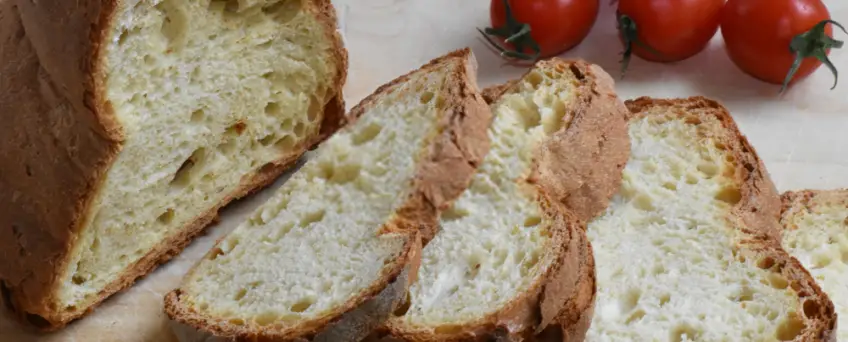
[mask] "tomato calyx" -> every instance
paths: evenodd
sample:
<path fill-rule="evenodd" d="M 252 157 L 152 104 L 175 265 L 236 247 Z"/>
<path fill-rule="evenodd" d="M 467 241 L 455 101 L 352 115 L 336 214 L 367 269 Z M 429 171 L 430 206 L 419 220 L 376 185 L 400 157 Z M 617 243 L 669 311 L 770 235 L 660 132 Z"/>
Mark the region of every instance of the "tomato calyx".
<path fill-rule="evenodd" d="M 829 23 L 841 29 L 848 35 L 848 31 L 839 23 L 831 19 L 827 19 L 819 22 L 809 30 L 794 37 L 790 43 L 789 49 L 795 56 L 794 60 L 779 92 L 783 93 L 791 80 L 799 68 L 804 59 L 811 57 L 815 58 L 822 62 L 834 75 L 834 82 L 831 91 L 836 87 L 838 80 L 838 72 L 836 68 L 829 59 L 827 54 L 827 50 L 832 49 L 837 49 L 843 47 L 843 41 L 833 39 L 825 33 L 825 26 Z"/>
<path fill-rule="evenodd" d="M 624 50 L 622 54 L 621 67 L 621 78 L 624 78 L 632 53 L 633 44 L 636 44 L 655 55 L 660 56 L 661 54 L 656 50 L 652 48 L 640 40 L 638 38 L 637 24 L 631 17 L 625 14 L 617 13 L 618 20 L 617 23 L 624 46 Z"/>
<path fill-rule="evenodd" d="M 511 58 L 525 60 L 535 60 L 541 55 L 541 49 L 538 44 L 531 36 L 531 28 L 529 24 L 517 21 L 514 17 L 510 6 L 508 0 L 503 0 L 505 11 L 505 23 L 502 27 L 493 28 L 487 27 L 484 31 L 478 30 L 486 40 L 490 44 L 499 51 L 501 56 Z M 495 36 L 503 39 L 505 44 L 512 44 L 515 50 L 508 50 L 492 40 L 489 36 Z M 528 54 L 524 52 L 526 48 L 530 48 L 534 54 Z"/>

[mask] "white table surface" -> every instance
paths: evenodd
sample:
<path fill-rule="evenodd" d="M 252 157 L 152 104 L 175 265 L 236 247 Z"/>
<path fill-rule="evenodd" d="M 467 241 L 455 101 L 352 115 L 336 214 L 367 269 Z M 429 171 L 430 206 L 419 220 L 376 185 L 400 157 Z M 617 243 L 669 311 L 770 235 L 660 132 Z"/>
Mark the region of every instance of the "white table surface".
<path fill-rule="evenodd" d="M 848 102 L 848 76 L 844 78 L 836 89 L 830 90 L 832 76 L 824 67 L 780 97 L 776 96 L 779 86 L 765 84 L 742 73 L 731 63 L 723 49 L 719 33 L 706 50 L 688 60 L 672 64 L 656 64 L 633 58 L 626 79 L 617 81 L 617 91 L 624 100 L 644 95 L 656 97 L 680 97 L 700 95 L 717 99 L 729 108 L 741 129 L 759 153 L 779 190 L 848 187 Z M 489 25 L 488 0 L 335 0 L 340 18 L 340 29 L 344 34 L 350 58 L 350 67 L 345 97 L 349 108 L 380 85 L 450 50 L 471 46 L 480 64 L 478 80 L 482 87 L 518 77 L 525 69 L 507 65 L 486 47 L 475 28 Z M 162 296 L 176 286 L 185 270 L 205 253 L 216 239 L 232 229 L 284 181 L 285 176 L 269 189 L 232 205 L 221 212 L 221 222 L 195 241 L 185 252 L 140 281 L 133 287 L 109 299 L 92 314 L 57 333 L 46 335 L 34 335 L 25 332 L 6 318 L 0 318 L 0 341 L 86 341 L 156 341 L 169 342 L 175 340 L 166 326 L 162 305 Z M 602 9 L 592 32 L 580 46 L 566 53 L 563 57 L 579 57 L 601 66 L 617 77 L 620 47 L 616 34 L 612 8 L 607 7 L 608 0 L 602 0 Z M 841 0 L 825 0 L 834 19 L 848 25 L 848 2 Z M 830 59 L 844 73 L 848 75 L 848 51 L 834 50 Z M 837 31 L 837 39 L 848 40 L 848 36 Z"/>

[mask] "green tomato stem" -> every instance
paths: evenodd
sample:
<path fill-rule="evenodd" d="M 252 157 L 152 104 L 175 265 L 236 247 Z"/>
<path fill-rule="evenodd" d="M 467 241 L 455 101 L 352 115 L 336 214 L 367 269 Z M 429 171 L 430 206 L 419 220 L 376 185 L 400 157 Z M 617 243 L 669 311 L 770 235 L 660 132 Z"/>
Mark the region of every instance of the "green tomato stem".
<path fill-rule="evenodd" d="M 835 89 L 838 81 L 838 71 L 828 57 L 827 52 L 830 49 L 835 49 L 842 48 L 843 42 L 828 36 L 825 32 L 825 27 L 829 23 L 837 27 L 847 34 L 848 32 L 840 23 L 830 19 L 820 21 L 809 30 L 794 37 L 790 43 L 789 50 L 794 54 L 795 58 L 785 78 L 779 93 L 783 93 L 787 88 L 790 82 L 797 72 L 804 59 L 811 57 L 815 58 L 820 61 L 829 69 L 834 76 L 834 82 L 831 90 Z"/>
<path fill-rule="evenodd" d="M 505 23 L 502 27 L 492 28 L 485 28 L 485 30 L 478 30 L 484 37 L 487 42 L 500 52 L 501 57 L 505 57 L 524 60 L 536 60 L 541 53 L 541 49 L 535 40 L 532 39 L 531 33 L 532 27 L 528 24 L 519 22 L 514 17 L 510 6 L 508 0 L 503 0 L 505 11 Z M 508 50 L 489 37 L 495 36 L 514 46 L 515 50 Z M 524 53 L 525 47 L 530 49 L 535 53 L 531 54 Z"/>

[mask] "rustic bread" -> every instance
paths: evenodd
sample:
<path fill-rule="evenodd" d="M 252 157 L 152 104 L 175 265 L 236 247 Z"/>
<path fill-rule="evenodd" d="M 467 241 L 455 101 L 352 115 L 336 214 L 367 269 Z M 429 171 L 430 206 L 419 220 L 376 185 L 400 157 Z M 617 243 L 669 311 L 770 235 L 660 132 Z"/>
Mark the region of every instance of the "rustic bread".
<path fill-rule="evenodd" d="M 54 329 L 81 315 L 114 292 L 124 288 L 178 251 L 214 217 L 221 206 L 272 181 L 302 154 L 342 124 L 344 106 L 340 89 L 345 80 L 346 55 L 335 29 L 335 14 L 328 0 L 271 1 L 229 0 L 179 1 L 175 0 L 81 1 L 18 1 L 15 9 L 3 7 L 2 70 L 0 109 L 4 123 L 0 129 L 0 194 L 0 251 L 0 277 L 10 305 L 18 316 L 44 329 Z"/>
<path fill-rule="evenodd" d="M 433 341 L 486 340 L 504 338 L 510 340 L 531 339 L 546 327 L 579 341 L 588 327 L 594 294 L 594 272 L 591 248 L 586 238 L 584 220 L 601 212 L 617 188 L 629 148 L 626 132 L 627 109 L 614 93 L 612 78 L 599 67 L 582 61 L 567 61 L 556 58 L 539 62 L 519 80 L 485 91 L 495 119 L 488 132 L 492 145 L 469 187 L 441 218 L 441 230 L 423 250 L 417 282 L 411 286 L 406 308 L 386 323 L 392 340 Z M 574 214 L 556 202 L 564 192 L 572 196 L 562 200 L 575 210 Z M 553 322 L 561 312 L 563 317 Z"/>
<path fill-rule="evenodd" d="M 805 269 L 780 246 L 779 233 L 780 200 L 764 166 L 725 108 L 716 102 L 702 97 L 669 100 L 641 98 L 625 102 L 633 114 L 630 122 L 631 156 L 624 170 L 622 187 L 604 214 L 590 223 L 587 231 L 595 254 L 598 290 L 596 308 L 586 341 L 825 341 L 834 339 L 834 306 Z"/>
<path fill-rule="evenodd" d="M 781 221 L 784 228 L 782 241 L 783 247 L 807 269 L 834 303 L 838 318 L 836 340 L 848 341 L 848 268 L 848 188 L 838 190 L 809 190 L 785 192 L 782 197 L 783 203 Z"/>
<path fill-rule="evenodd" d="M 210 253 L 191 270 L 180 287 L 167 295 L 164 306 L 168 315 L 177 322 L 177 331 L 187 339 L 212 336 L 223 338 L 253 338 L 283 340 L 302 338 L 314 341 L 358 341 L 383 322 L 402 300 L 417 271 L 422 243 L 432 238 L 438 223 L 438 214 L 467 187 L 476 166 L 488 149 L 487 127 L 491 120 L 491 113 L 476 86 L 476 61 L 469 48 L 444 55 L 380 88 L 350 111 L 351 123 L 321 145 L 312 158 L 243 224 L 217 244 Z"/>

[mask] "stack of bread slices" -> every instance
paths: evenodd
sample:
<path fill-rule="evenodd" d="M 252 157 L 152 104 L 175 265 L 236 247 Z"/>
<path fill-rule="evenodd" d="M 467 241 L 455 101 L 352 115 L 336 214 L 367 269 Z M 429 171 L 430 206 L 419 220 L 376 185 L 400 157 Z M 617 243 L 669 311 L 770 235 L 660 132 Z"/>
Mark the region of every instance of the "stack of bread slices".
<path fill-rule="evenodd" d="M 246 220 L 215 244 L 163 301 L 175 334 L 185 341 L 835 341 L 837 304 L 847 299 L 839 285 L 846 260 L 845 193 L 787 192 L 783 204 L 762 162 L 723 106 L 707 98 L 620 100 L 610 75 L 587 61 L 554 58 L 537 62 L 520 78 L 482 90 L 477 83 L 477 62 L 469 48 L 449 52 L 383 85 L 346 113 L 341 89 L 346 79 L 347 55 L 335 28 L 335 12 L 328 0 L 276 1 L 171 0 L 97 1 L 4 1 L 0 1 L 0 152 L 0 288 L 6 309 L 25 324 L 45 331 L 63 328 L 181 251 L 231 201 L 266 186 L 313 148 L 307 162 Z"/>

